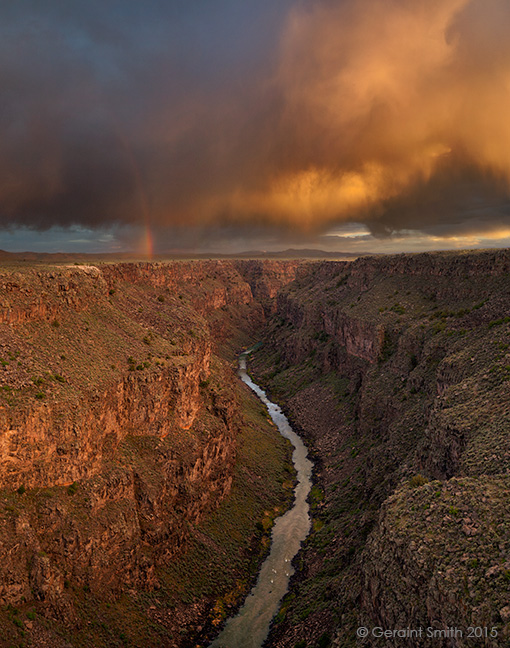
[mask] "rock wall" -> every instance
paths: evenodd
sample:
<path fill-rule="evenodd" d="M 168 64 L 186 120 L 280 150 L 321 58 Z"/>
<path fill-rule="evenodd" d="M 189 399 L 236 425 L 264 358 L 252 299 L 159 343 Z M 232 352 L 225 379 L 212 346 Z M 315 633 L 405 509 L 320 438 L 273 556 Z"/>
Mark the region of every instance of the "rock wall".
<path fill-rule="evenodd" d="M 255 296 L 264 282 L 263 272 L 247 263 L 215 262 L 17 267 L 0 272 L 0 558 L 0 604 L 13 606 L 42 601 L 48 614 L 68 626 L 81 623 L 75 606 L 77 590 L 113 599 L 123 591 L 159 588 L 158 570 L 182 549 L 191 528 L 217 507 L 230 491 L 237 450 L 237 436 L 244 417 L 234 385 L 232 366 L 221 358 L 223 344 L 233 332 L 247 336 L 264 321 L 264 308 Z M 265 307 L 276 287 L 292 280 L 298 263 L 268 263 L 270 289 L 264 293 Z"/>
<path fill-rule="evenodd" d="M 317 262 L 312 273 L 300 276 L 277 294 L 277 308 L 253 367 L 258 379 L 286 408 L 291 420 L 312 446 L 316 461 L 316 490 L 312 499 L 314 530 L 302 555 L 300 569 L 268 645 L 291 648 L 304 639 L 314 645 L 356 646 L 356 627 L 467 627 L 476 623 L 497 627 L 502 646 L 510 633 L 505 603 L 510 593 L 508 582 L 500 575 L 510 550 L 510 530 L 495 521 L 506 517 L 504 501 L 510 454 L 508 401 L 510 318 L 510 252 L 506 250 L 468 253 L 436 253 L 359 259 L 351 263 Z M 425 646 L 478 646 L 477 638 L 459 640 L 437 635 Z M 363 645 L 383 645 L 371 637 Z M 384 644 L 398 646 L 400 637 Z"/>

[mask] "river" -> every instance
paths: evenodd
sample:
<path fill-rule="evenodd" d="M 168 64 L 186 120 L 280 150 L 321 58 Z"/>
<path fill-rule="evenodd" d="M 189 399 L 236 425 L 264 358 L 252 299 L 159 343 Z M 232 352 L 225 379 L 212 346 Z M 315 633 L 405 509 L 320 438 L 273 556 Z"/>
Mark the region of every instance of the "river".
<path fill-rule="evenodd" d="M 246 369 L 246 359 L 250 349 L 239 357 L 239 375 L 243 382 L 249 386 L 266 406 L 281 435 L 289 440 L 294 448 L 292 459 L 297 473 L 297 481 L 293 506 L 282 516 L 277 519 L 273 528 L 270 553 L 262 565 L 257 582 L 237 615 L 230 618 L 217 639 L 211 644 L 209 648 L 260 648 L 268 635 L 270 622 L 279 609 L 280 601 L 288 590 L 289 578 L 294 572 L 291 562 L 310 530 L 309 506 L 307 500 L 311 485 L 312 462 L 307 458 L 307 449 L 300 438 L 292 429 L 286 417 L 278 406 L 270 401 L 263 390 L 251 380 Z"/>

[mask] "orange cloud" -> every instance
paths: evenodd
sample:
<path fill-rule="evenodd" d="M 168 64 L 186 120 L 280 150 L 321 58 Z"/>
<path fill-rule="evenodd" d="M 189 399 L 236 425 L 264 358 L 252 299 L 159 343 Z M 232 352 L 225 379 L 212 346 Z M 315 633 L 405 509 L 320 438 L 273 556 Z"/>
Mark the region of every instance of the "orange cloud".
<path fill-rule="evenodd" d="M 290 15 L 282 43 L 282 56 L 275 79 L 284 101 L 276 140 L 281 148 L 272 152 L 271 174 L 256 191 L 240 189 L 223 200 L 240 221 L 254 213 L 267 219 L 310 228 L 360 216 L 367 220 L 384 219 L 385 204 L 427 184 L 433 175 L 465 164 L 503 179 L 506 188 L 510 179 L 510 50 L 505 41 L 493 41 L 491 28 L 502 23 L 510 29 L 510 13 L 504 0 L 434 0 L 424 3 L 419 0 L 358 0 L 334 5 L 318 2 L 308 9 L 299 8 Z"/>
<path fill-rule="evenodd" d="M 114 223 L 185 229 L 274 226 L 280 231 L 323 232 L 336 223 L 348 221 L 364 222 L 377 235 L 407 229 L 429 231 L 441 225 L 454 232 L 462 221 L 489 223 L 504 230 L 510 223 L 509 193 L 510 177 L 510 3 L 506 0 L 320 0 L 297 2 L 288 16 L 274 57 L 253 66 L 216 70 L 214 51 L 194 56 L 156 40 L 138 59 L 130 38 L 123 39 L 126 48 L 118 84 L 90 77 L 87 61 L 69 59 L 59 49 L 68 39 L 14 38 L 21 54 L 1 57 L 6 87 L 15 82 L 20 98 L 4 111 L 9 127 L 4 128 L 0 159 L 0 224 L 40 228 L 77 223 L 93 227 Z M 47 59 L 38 53 L 55 41 L 57 49 Z M 97 60 L 100 79 L 104 77 L 103 58 Z"/>

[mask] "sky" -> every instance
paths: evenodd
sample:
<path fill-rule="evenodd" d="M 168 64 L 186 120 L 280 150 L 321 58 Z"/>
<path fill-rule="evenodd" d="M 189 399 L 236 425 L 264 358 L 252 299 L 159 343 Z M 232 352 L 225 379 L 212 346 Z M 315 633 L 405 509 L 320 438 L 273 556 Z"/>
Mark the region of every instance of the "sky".
<path fill-rule="evenodd" d="M 259 249 L 314 248 L 361 253 L 510 246 L 510 8 L 508 0 L 220 0 L 146 0 L 142 3 L 131 0 L 19 0 L 0 4 L 0 250 L 104 252 L 133 251 L 144 254 L 181 251 L 230 252 Z"/>

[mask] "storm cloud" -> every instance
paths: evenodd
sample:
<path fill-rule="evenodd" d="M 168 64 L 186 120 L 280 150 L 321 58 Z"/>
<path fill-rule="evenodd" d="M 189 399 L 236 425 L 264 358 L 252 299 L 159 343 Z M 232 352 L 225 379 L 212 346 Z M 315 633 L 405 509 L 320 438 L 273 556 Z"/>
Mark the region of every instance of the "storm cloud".
<path fill-rule="evenodd" d="M 510 120 L 510 6 L 506 0 L 385 0 L 246 2 L 117 2 L 21 1 L 0 7 L 0 226 L 43 228 L 77 225 L 92 228 L 116 225 L 131 225 L 171 231 L 182 228 L 241 232 L 265 225 L 280 233 L 301 231 L 315 235 L 340 222 L 363 222 L 379 237 L 407 229 L 435 232 L 466 231 L 466 226 L 493 231 L 510 226 Z"/>

